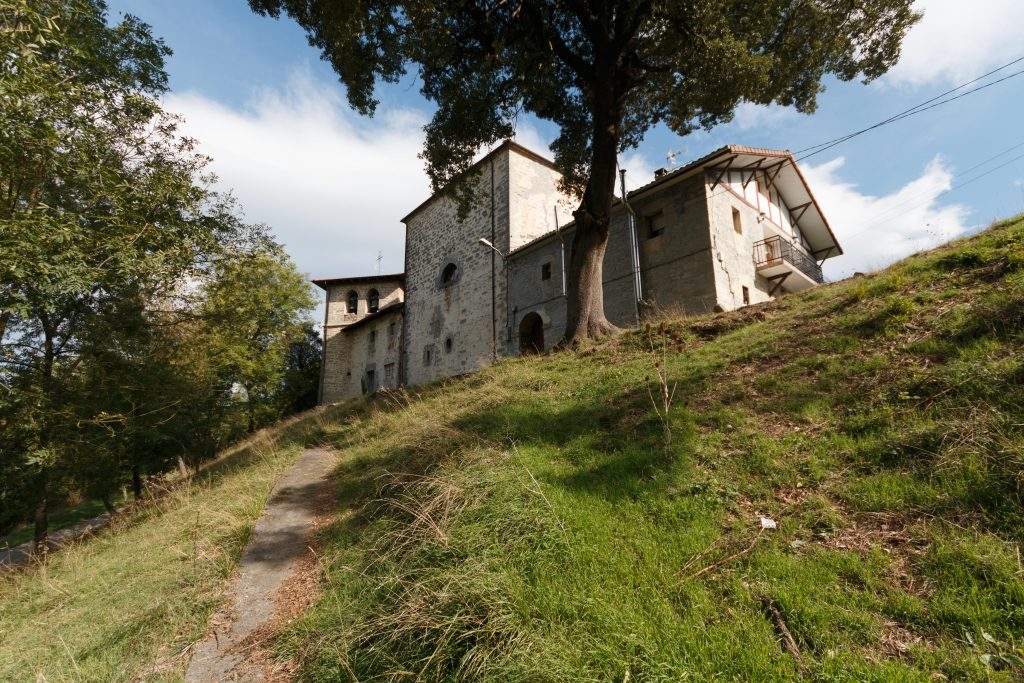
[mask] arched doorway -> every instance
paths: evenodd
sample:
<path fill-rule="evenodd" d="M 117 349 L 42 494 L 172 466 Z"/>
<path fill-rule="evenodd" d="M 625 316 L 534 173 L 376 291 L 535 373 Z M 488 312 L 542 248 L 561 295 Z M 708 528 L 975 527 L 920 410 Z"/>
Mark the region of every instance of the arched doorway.
<path fill-rule="evenodd" d="M 519 326 L 520 353 L 523 355 L 542 353 L 544 349 L 544 342 L 543 321 L 540 315 L 535 312 L 531 312 L 524 317 Z"/>

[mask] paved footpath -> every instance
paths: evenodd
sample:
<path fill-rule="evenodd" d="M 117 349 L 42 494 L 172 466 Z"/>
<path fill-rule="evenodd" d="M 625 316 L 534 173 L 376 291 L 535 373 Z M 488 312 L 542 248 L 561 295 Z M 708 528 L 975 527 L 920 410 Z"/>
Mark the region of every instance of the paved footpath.
<path fill-rule="evenodd" d="M 333 488 L 329 476 L 336 463 L 334 454 L 324 449 L 307 449 L 274 487 L 264 511 L 256 525 L 233 580 L 225 607 L 211 619 L 214 625 L 204 639 L 197 644 L 185 675 L 186 682 L 201 682 L 235 680 L 266 680 L 268 674 L 249 665 L 250 654 L 259 644 L 261 629 L 273 624 L 280 603 L 279 594 L 289 578 L 298 573 L 302 562 L 311 559 L 310 534 L 327 501 L 332 500 Z"/>

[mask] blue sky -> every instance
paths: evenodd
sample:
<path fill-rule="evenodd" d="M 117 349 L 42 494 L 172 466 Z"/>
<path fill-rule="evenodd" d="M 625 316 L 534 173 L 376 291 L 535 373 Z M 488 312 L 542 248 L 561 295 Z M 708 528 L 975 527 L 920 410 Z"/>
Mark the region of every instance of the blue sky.
<path fill-rule="evenodd" d="M 109 0 L 112 20 L 127 11 L 147 21 L 175 52 L 168 62 L 172 91 L 164 105 L 185 117 L 185 129 L 213 159 L 221 187 L 237 194 L 250 220 L 269 224 L 306 274 L 335 277 L 375 271 L 379 252 L 385 271 L 401 271 L 403 229 L 398 219 L 429 194 L 418 153 L 431 107 L 419 94 L 414 77 L 380 91 L 380 112 L 372 119 L 361 118 L 347 108 L 339 82 L 293 22 L 256 16 L 244 0 Z M 1024 134 L 1019 123 L 1024 104 L 1024 74 L 947 105 L 867 134 L 801 163 L 847 254 L 826 264 L 832 278 L 879 267 L 912 252 L 984 226 L 994 218 L 1024 211 L 1024 158 Z M 634 186 L 647 181 L 672 150 L 681 164 L 727 142 L 797 150 L 869 125 L 1024 54 L 1019 28 L 1024 22 L 1024 4 L 1016 0 L 918 0 L 926 18 L 908 36 L 900 64 L 888 76 L 873 84 L 827 82 L 816 113 L 806 116 L 778 107 L 743 106 L 732 123 L 681 139 L 663 128 L 651 132 L 639 149 L 622 159 Z M 555 132 L 543 122 L 526 120 L 520 127 L 518 140 L 544 154 Z M 956 186 L 988 171 L 993 172 L 960 188 Z M 1024 69 L 1023 62 L 998 75 Z"/>

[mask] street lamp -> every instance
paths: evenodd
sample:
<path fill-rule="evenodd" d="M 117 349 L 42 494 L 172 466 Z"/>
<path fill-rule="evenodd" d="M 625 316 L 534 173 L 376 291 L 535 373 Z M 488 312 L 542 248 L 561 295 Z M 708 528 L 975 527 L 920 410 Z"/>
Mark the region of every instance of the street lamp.
<path fill-rule="evenodd" d="M 503 261 L 507 259 L 507 255 L 502 252 L 489 241 L 485 238 L 481 237 L 478 241 L 480 244 L 494 251 Z"/>

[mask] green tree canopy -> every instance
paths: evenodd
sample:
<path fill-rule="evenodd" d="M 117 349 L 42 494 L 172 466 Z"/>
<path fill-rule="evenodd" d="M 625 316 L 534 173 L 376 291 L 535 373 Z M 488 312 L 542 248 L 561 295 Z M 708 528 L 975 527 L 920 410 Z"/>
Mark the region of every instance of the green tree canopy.
<path fill-rule="evenodd" d="M 0 0 L 0 504 L 0 532 L 34 507 L 38 541 L 45 535 L 48 505 L 70 491 L 109 499 L 128 475 L 139 494 L 143 472 L 158 473 L 184 457 L 207 453 L 239 432 L 234 386 L 253 384 L 253 404 L 277 406 L 290 341 L 300 337 L 302 315 L 312 304 L 308 287 L 266 229 L 241 222 L 233 200 L 213 191 L 205 157 L 195 151 L 195 142 L 178 134 L 178 119 L 162 110 L 157 98 L 167 90 L 164 61 L 170 50 L 139 20 L 129 15 L 111 26 L 102 0 Z M 272 419 L 281 412 L 263 410 L 263 419 Z"/>
<path fill-rule="evenodd" d="M 467 169 L 478 149 L 514 134 L 516 118 L 525 111 L 556 124 L 561 132 L 552 146 L 566 187 L 581 196 L 570 260 L 567 339 L 577 341 L 613 330 L 604 316 L 601 277 L 615 182 L 616 154 L 638 144 L 649 129 L 661 122 L 680 135 L 729 120 L 740 102 L 775 103 L 813 112 L 823 77 L 872 80 L 896 63 L 904 34 L 917 18 L 906 0 L 248 0 L 253 10 L 276 17 L 286 12 L 307 31 L 311 45 L 321 50 L 346 87 L 350 104 L 362 114 L 372 114 L 377 103 L 373 93 L 378 81 L 395 83 L 412 68 L 422 81 L 422 94 L 438 107 L 427 127 L 424 156 L 434 188 L 445 187 Z"/>

